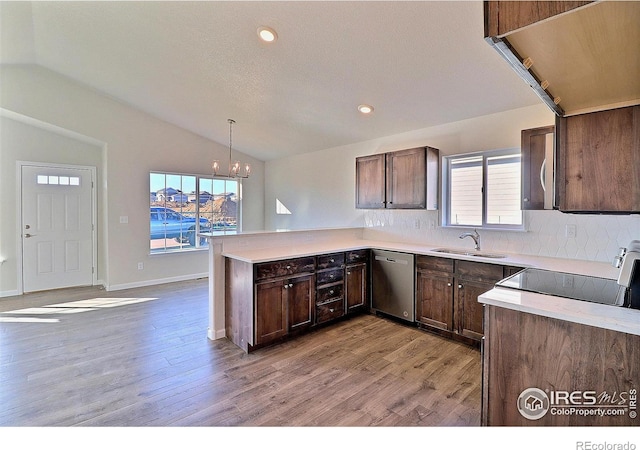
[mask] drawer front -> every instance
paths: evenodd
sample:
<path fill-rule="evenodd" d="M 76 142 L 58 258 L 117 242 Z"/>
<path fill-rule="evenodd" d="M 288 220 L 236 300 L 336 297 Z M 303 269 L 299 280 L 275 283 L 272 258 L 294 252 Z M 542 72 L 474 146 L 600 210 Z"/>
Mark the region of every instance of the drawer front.
<path fill-rule="evenodd" d="M 317 290 L 316 301 L 318 304 L 327 302 L 328 300 L 338 298 L 343 298 L 344 286 L 343 284 L 338 284 L 336 285 L 330 286 L 323 288 Z"/>
<path fill-rule="evenodd" d="M 350 251 L 346 253 L 346 264 L 352 264 L 359 263 L 368 261 L 369 257 L 369 251 L 365 249 L 361 250 Z"/>
<path fill-rule="evenodd" d="M 417 269 L 452 274 L 454 270 L 454 261 L 453 259 L 421 255 L 417 255 L 416 259 L 416 263 Z"/>
<path fill-rule="evenodd" d="M 287 276 L 300 273 L 312 273 L 315 269 L 315 257 L 306 257 L 304 258 L 299 258 L 272 262 L 256 264 L 256 280 L 257 280 Z"/>
<path fill-rule="evenodd" d="M 339 269 L 334 269 L 317 272 L 316 277 L 318 286 L 319 285 L 341 281 L 342 281 L 344 277 L 344 269 L 338 268 Z"/>
<path fill-rule="evenodd" d="M 459 260 L 456 263 L 456 276 L 463 278 L 493 283 L 498 281 L 503 278 L 503 265 L 488 264 L 469 261 Z"/>
<path fill-rule="evenodd" d="M 344 299 L 340 299 L 331 302 L 325 303 L 316 307 L 316 319 L 317 323 L 321 323 L 325 322 L 342 317 L 344 314 Z"/>
<path fill-rule="evenodd" d="M 345 257 L 344 253 L 336 253 L 334 254 L 324 255 L 316 257 L 317 263 L 317 270 L 320 270 L 330 268 L 339 268 L 343 266 L 345 261 Z"/>

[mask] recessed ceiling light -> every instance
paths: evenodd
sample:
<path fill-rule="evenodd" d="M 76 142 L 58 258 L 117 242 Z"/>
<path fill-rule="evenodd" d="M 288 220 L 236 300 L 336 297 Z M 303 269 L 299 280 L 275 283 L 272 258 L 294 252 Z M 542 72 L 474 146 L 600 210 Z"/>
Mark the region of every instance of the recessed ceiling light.
<path fill-rule="evenodd" d="M 358 111 L 364 114 L 368 114 L 372 113 L 374 109 L 372 106 L 366 104 L 362 104 L 358 106 Z"/>
<path fill-rule="evenodd" d="M 265 42 L 274 42 L 277 38 L 277 33 L 272 28 L 266 27 L 259 27 L 257 31 L 259 38 Z"/>

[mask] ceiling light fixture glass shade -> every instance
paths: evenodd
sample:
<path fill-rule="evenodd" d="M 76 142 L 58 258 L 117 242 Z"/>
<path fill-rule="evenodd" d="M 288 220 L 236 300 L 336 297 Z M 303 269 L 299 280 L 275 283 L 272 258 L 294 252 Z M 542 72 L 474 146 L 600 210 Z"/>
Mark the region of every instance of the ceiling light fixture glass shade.
<path fill-rule="evenodd" d="M 233 178 L 249 178 L 251 171 L 251 167 L 249 163 L 243 164 L 239 161 L 232 161 L 232 126 L 236 121 L 232 119 L 228 119 L 229 127 L 229 157 L 228 174 L 219 174 L 220 166 L 220 160 L 214 160 L 212 166 L 214 176 Z"/>
<path fill-rule="evenodd" d="M 257 31 L 259 38 L 265 42 L 273 42 L 278 39 L 277 38 L 277 33 L 272 28 L 266 27 L 259 27 Z"/>
<path fill-rule="evenodd" d="M 362 104 L 358 106 L 358 111 L 364 114 L 368 114 L 372 113 L 374 109 L 372 106 L 366 104 Z"/>

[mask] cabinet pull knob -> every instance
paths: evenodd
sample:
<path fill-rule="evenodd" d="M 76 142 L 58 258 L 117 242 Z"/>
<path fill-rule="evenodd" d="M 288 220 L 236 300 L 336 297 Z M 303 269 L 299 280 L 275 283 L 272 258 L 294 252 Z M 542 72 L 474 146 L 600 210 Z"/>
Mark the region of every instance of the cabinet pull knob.
<path fill-rule="evenodd" d="M 447 283 L 447 286 L 450 287 L 452 286 L 452 283 Z"/>
<path fill-rule="evenodd" d="M 334 274 L 330 274 L 329 278 L 334 278 Z"/>
<path fill-rule="evenodd" d="M 335 311 L 333 310 L 335 309 L 331 308 L 328 310 L 332 313 Z"/>
<path fill-rule="evenodd" d="M 463 287 L 462 283 L 461 285 L 460 283 L 458 286 L 459 289 L 462 289 Z"/>
<path fill-rule="evenodd" d="M 330 295 L 334 294 L 334 290 L 331 290 L 329 291 Z"/>
<path fill-rule="evenodd" d="M 529 202 L 529 199 L 528 198 L 524 198 L 523 201 L 525 202 Z"/>
<path fill-rule="evenodd" d="M 335 261 L 332 257 L 330 260 L 331 263 L 335 262 Z"/>
<path fill-rule="evenodd" d="M 347 275 L 351 275 L 351 272 L 349 271 L 347 271 Z"/>
<path fill-rule="evenodd" d="M 289 286 L 290 288 L 294 285 L 290 283 L 288 286 Z"/>
<path fill-rule="evenodd" d="M 284 286 L 284 289 L 288 289 L 288 285 L 286 283 Z"/>

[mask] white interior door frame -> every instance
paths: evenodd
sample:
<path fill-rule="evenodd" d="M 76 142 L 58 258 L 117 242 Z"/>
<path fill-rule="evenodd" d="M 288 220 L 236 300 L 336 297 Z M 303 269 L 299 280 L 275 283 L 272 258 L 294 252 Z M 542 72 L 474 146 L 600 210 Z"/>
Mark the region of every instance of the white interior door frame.
<path fill-rule="evenodd" d="M 22 219 L 23 215 L 22 202 L 22 189 L 23 181 L 22 177 L 23 167 L 27 166 L 34 167 L 40 167 L 68 169 L 90 170 L 92 187 L 91 192 L 91 219 L 93 224 L 91 233 L 92 247 L 92 266 L 94 269 L 92 275 L 92 284 L 96 286 L 98 273 L 97 244 L 97 189 L 96 178 L 97 170 L 95 166 L 72 165 L 67 164 L 35 162 L 27 161 L 16 161 L 16 231 L 17 279 L 18 295 L 24 294 L 23 271 L 23 258 Z"/>

